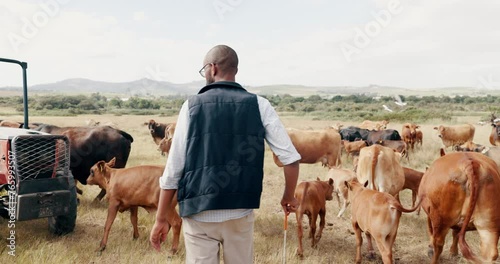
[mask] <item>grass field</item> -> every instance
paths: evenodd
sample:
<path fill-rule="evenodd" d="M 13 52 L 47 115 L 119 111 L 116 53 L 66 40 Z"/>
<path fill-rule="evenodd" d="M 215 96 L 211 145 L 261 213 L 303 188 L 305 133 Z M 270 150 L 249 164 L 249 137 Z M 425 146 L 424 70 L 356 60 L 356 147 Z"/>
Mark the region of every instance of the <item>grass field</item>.
<path fill-rule="evenodd" d="M 80 186 L 84 193 L 80 198 L 76 227 L 73 233 L 60 237 L 49 234 L 46 219 L 16 223 L 16 259 L 7 254 L 8 249 L 4 246 L 0 248 L 0 263 L 79 263 L 184 263 L 184 250 L 182 236 L 180 252 L 172 257 L 167 249 L 171 246 L 171 235 L 160 254 L 153 250 L 148 241 L 149 232 L 154 222 L 155 215 L 139 208 L 139 227 L 140 237 L 136 240 L 132 240 L 132 229 L 128 211 L 118 215 L 112 227 L 106 249 L 100 257 L 95 253 L 102 237 L 107 211 L 107 201 L 96 203 L 92 201 L 99 191 L 97 186 Z M 264 180 L 264 188 L 261 201 L 261 208 L 256 211 L 254 243 L 255 247 L 255 263 L 280 263 L 282 259 L 283 237 L 283 214 L 279 204 L 283 190 L 284 182 L 282 170 L 273 163 L 271 152 L 267 148 L 265 157 Z M 351 231 L 349 207 L 343 218 L 336 218 L 339 208 L 335 200 L 327 203 L 327 225 L 317 248 L 310 248 L 310 240 L 304 239 L 304 259 L 300 260 L 295 255 L 297 240 L 295 215 L 290 214 L 286 252 L 287 263 L 353 263 L 355 252 L 355 238 Z M 85 125 L 85 120 L 92 118 L 103 123 L 111 122 L 134 137 L 128 167 L 144 164 L 165 164 L 167 158 L 160 155 L 144 123 L 152 118 L 160 122 L 174 122 L 176 117 L 95 115 L 97 116 L 62 117 L 46 117 L 38 116 L 30 118 L 30 122 L 44 122 L 62 126 Z M 427 251 L 428 239 L 426 228 L 426 216 L 423 210 L 419 217 L 414 213 L 402 215 L 394 250 L 395 263 L 428 263 Z M 422 171 L 438 157 L 441 142 L 432 128 L 443 122 L 437 121 L 421 124 L 424 135 L 423 147 L 410 152 L 410 161 L 403 160 L 402 165 Z M 303 117 L 286 116 L 281 119 L 286 127 L 320 129 L 337 123 L 338 121 L 313 120 Z M 300 180 L 313 180 L 317 177 L 324 179 L 328 171 L 319 164 L 303 164 L 300 168 Z M 476 126 L 474 142 L 490 146 L 488 139 L 491 126 Z M 460 257 L 452 259 L 449 255 L 450 237 L 448 237 L 444 252 L 441 257 L 442 263 L 467 263 Z M 474 252 L 478 253 L 479 240 L 476 232 L 469 232 L 466 237 Z M 478 117 L 459 117 L 453 123 L 477 123 Z M 409 191 L 402 191 L 402 204 L 410 208 L 411 195 Z M 8 231 L 6 221 L 0 218 L 0 233 L 5 239 Z M 377 258 L 371 261 L 364 257 L 362 263 L 382 263 L 377 250 Z M 352 168 L 351 161 L 342 156 L 343 168 Z M 401 131 L 402 124 L 391 124 L 387 127 Z M 21 121 L 21 117 L 12 116 L 2 119 L 9 119 Z M 346 125 L 355 125 L 358 123 L 340 122 Z M 362 251 L 366 253 L 366 240 Z M 305 219 L 303 226 L 308 226 Z"/>

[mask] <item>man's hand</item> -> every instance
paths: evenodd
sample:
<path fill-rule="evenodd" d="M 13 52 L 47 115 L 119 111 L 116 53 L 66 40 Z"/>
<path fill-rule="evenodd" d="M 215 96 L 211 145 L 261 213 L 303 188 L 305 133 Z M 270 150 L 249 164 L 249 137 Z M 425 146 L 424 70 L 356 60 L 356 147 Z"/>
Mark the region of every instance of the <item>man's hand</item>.
<path fill-rule="evenodd" d="M 155 221 L 155 223 L 151 231 L 150 236 L 150 242 L 153 248 L 159 252 L 160 252 L 161 247 L 161 243 L 163 243 L 167 238 L 168 233 L 170 228 L 170 226 L 168 222 L 161 222 Z"/>
<path fill-rule="evenodd" d="M 288 215 L 292 212 L 295 212 L 297 209 L 298 205 L 299 205 L 297 200 L 295 198 L 289 199 L 282 198 L 281 203 L 283 210 L 286 215 Z"/>

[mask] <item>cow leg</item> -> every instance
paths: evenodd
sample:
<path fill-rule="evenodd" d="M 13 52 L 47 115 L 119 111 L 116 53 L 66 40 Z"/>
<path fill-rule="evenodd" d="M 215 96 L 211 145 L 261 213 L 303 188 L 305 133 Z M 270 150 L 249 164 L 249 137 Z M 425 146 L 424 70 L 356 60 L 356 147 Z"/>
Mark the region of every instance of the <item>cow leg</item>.
<path fill-rule="evenodd" d="M 345 211 L 348 204 L 348 200 L 344 199 L 343 200 L 343 204 L 340 211 L 339 212 L 337 216 L 338 217 L 340 218 L 343 214 Z"/>
<path fill-rule="evenodd" d="M 492 262 L 498 259 L 498 249 L 497 247 L 499 239 L 499 233 L 486 230 L 478 230 L 478 231 L 480 238 L 480 248 L 481 256 L 483 259 L 483 261 Z"/>
<path fill-rule="evenodd" d="M 114 200 L 109 202 L 108 211 L 107 217 L 104 229 L 104 234 L 99 247 L 98 251 L 101 252 L 105 250 L 110 230 L 118 211 L 119 206 L 119 202 Z"/>
<path fill-rule="evenodd" d="M 393 263 L 392 256 L 392 247 L 390 244 L 390 235 L 389 235 L 385 238 L 381 237 L 377 237 L 375 238 L 375 242 L 380 253 L 384 264 L 391 263 Z"/>
<path fill-rule="evenodd" d="M 137 239 L 139 237 L 138 226 L 138 207 L 136 206 L 130 208 L 130 218 L 133 228 L 133 239 Z"/>
<path fill-rule="evenodd" d="M 439 258 L 443 250 L 443 247 L 445 242 L 445 238 L 448 232 L 448 228 L 446 227 L 438 226 L 440 227 L 434 226 L 433 227 L 433 247 L 434 253 L 432 257 L 431 263 L 434 264 L 439 263 Z"/>
<path fill-rule="evenodd" d="M 374 259 L 375 255 L 375 254 L 372 242 L 372 237 L 370 233 L 365 232 L 365 236 L 367 240 L 368 256 L 369 259 L 372 260 Z"/>
<path fill-rule="evenodd" d="M 417 192 L 413 190 L 412 191 L 412 207 L 414 207 L 416 202 L 417 194 Z M 417 215 L 421 214 L 420 213 L 420 206 L 417 211 Z"/>
<path fill-rule="evenodd" d="M 101 189 L 101 191 L 96 197 L 94 200 L 96 202 L 97 202 L 101 201 L 106 194 L 106 190 L 105 189 Z"/>
<path fill-rule="evenodd" d="M 320 221 L 320 228 L 318 234 L 316 236 L 316 244 L 318 243 L 322 236 L 322 234 L 325 224 L 326 207 L 319 211 Z"/>
<path fill-rule="evenodd" d="M 432 246 L 434 242 L 433 241 L 433 232 L 432 223 L 429 216 L 428 218 L 427 216 L 427 229 L 430 240 L 430 242 L 428 246 L 428 257 L 431 258 L 433 257 L 434 253 L 433 247 Z"/>
<path fill-rule="evenodd" d="M 298 211 L 296 213 L 297 226 L 298 240 L 298 244 L 297 255 L 302 258 L 303 256 L 303 247 L 302 243 L 303 233 L 302 223 L 303 213 Z"/>
<path fill-rule="evenodd" d="M 175 206 L 171 207 L 174 208 L 172 213 L 171 213 L 169 217 L 168 222 L 172 228 L 173 232 L 173 238 L 171 250 L 171 253 L 174 254 L 178 251 L 180 235 L 181 231 L 182 224 L 182 220 L 175 209 Z"/>
<path fill-rule="evenodd" d="M 452 243 L 450 247 L 450 255 L 453 256 L 457 256 L 458 254 L 458 242 L 459 238 L 458 235 L 460 230 L 458 229 L 452 229 Z"/>
<path fill-rule="evenodd" d="M 319 212 L 312 212 L 310 218 L 310 236 L 313 249 L 316 245 L 315 235 L 316 233 L 316 224 L 318 213 Z"/>
<path fill-rule="evenodd" d="M 354 222 L 352 223 L 356 238 L 356 252 L 355 263 L 359 264 L 360 263 L 362 258 L 361 251 L 362 243 L 363 241 L 361 232 L 362 232 L 357 223 Z"/>

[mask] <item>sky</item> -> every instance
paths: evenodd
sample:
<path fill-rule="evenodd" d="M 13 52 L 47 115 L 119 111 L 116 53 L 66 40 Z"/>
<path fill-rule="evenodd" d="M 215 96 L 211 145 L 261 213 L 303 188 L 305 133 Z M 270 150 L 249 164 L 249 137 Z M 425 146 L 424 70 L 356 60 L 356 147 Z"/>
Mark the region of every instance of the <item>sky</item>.
<path fill-rule="evenodd" d="M 355 0 L 169 0 L 159 1 L 149 0 L 0 0 L 0 57 L 28 61 L 28 85 L 56 82 L 70 78 L 82 78 L 110 82 L 126 82 L 145 78 L 176 83 L 185 83 L 204 80 L 198 73 L 207 51 L 215 45 L 224 44 L 231 46 L 238 54 L 240 63 L 237 81 L 244 85 L 252 86 L 285 84 L 315 86 L 358 86 L 381 85 L 403 87 L 410 89 L 465 86 L 477 88 L 500 89 L 500 0 Z M 0 64 L 0 87 L 23 84 L 19 66 Z"/>

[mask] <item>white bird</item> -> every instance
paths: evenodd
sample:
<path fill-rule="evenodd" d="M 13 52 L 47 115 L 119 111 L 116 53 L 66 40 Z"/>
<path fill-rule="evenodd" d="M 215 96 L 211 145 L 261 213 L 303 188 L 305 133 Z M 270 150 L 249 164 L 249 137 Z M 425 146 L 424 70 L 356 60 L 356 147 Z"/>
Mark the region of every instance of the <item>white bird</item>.
<path fill-rule="evenodd" d="M 387 105 L 383 105 L 384 110 L 386 110 L 390 112 L 392 112 L 394 111 L 390 109 Z"/>
<path fill-rule="evenodd" d="M 395 104 L 396 104 L 402 107 L 402 106 L 406 106 L 407 103 L 402 101 L 402 100 L 400 96 L 396 94 L 394 97 L 396 101 L 395 100 Z"/>

